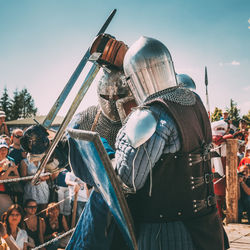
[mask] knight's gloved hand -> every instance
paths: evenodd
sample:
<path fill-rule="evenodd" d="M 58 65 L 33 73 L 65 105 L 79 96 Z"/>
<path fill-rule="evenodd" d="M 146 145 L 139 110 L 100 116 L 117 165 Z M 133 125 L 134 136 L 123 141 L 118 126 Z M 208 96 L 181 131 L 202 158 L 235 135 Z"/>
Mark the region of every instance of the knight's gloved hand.
<path fill-rule="evenodd" d="M 59 168 L 58 169 L 59 163 L 59 161 L 55 158 L 54 157 L 53 161 L 52 161 L 45 166 L 46 173 L 47 172 L 48 172 L 52 173 L 58 170 Z"/>
<path fill-rule="evenodd" d="M 108 142 L 105 138 L 101 137 L 101 140 L 106 151 L 110 159 L 113 159 L 115 156 L 115 152 L 111 146 L 110 146 Z"/>
<path fill-rule="evenodd" d="M 21 137 L 20 141 L 21 145 L 24 150 L 24 151 L 28 152 L 32 154 L 41 154 L 45 152 L 48 148 L 49 146 L 49 142 L 48 135 L 49 135 L 46 130 L 42 125 L 32 125 L 25 131 L 23 137 Z"/>
<path fill-rule="evenodd" d="M 27 156 L 27 158 L 29 162 L 41 161 L 42 159 L 45 155 L 44 153 L 40 154 L 34 154 L 28 153 Z"/>

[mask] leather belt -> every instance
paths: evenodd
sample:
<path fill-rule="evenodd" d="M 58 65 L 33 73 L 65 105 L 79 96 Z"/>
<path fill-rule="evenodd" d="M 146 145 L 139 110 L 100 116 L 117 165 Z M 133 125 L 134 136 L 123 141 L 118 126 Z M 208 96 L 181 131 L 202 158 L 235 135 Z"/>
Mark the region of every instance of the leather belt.
<path fill-rule="evenodd" d="M 201 162 L 210 160 L 211 158 L 210 152 L 206 154 L 191 154 L 193 153 L 188 154 L 188 165 L 191 166 L 201 163 Z"/>
<path fill-rule="evenodd" d="M 194 213 L 196 213 L 205 208 L 208 208 L 214 206 L 216 204 L 216 200 L 215 196 L 209 195 L 206 199 L 202 200 L 193 200 L 193 203 Z"/>
<path fill-rule="evenodd" d="M 205 174 L 204 175 L 204 176 L 197 177 L 191 176 L 190 179 L 191 189 L 193 190 L 198 187 L 204 184 L 208 184 L 212 182 L 214 177 L 214 174 L 212 173 L 207 173 Z"/>

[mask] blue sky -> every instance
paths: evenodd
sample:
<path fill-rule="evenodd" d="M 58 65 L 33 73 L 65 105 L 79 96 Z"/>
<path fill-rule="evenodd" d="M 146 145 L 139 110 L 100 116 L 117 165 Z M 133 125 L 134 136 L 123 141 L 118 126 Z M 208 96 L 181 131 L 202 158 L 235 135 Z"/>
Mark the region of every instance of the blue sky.
<path fill-rule="evenodd" d="M 229 106 L 231 97 L 241 110 L 241 114 L 246 114 L 250 108 L 250 0 L 244 0 L 161 0 L 150 1 L 146 0 L 115 0 L 0 0 L 0 95 L 5 85 L 9 91 L 10 97 L 17 87 L 20 91 L 24 86 L 31 93 L 40 114 L 47 114 L 56 99 L 62 90 L 101 26 L 112 10 L 116 8 L 117 12 L 106 32 L 130 45 L 142 35 L 159 39 L 167 46 L 172 56 L 177 73 L 184 73 L 189 75 L 195 80 L 197 87 L 197 92 L 205 102 L 204 69 L 207 65 L 209 83 L 208 87 L 211 110 L 213 111 L 216 106 L 223 109 Z M 87 66 L 59 114 L 65 115 L 73 99 L 83 80 L 88 68 Z M 92 85 L 79 109 L 83 109 L 88 106 L 96 103 L 95 84 Z"/>

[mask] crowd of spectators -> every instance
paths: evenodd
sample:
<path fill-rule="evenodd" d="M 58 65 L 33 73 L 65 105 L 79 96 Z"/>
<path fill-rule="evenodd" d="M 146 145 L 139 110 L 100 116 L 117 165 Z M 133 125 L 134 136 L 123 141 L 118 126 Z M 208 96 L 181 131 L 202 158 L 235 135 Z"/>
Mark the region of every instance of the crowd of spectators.
<path fill-rule="evenodd" d="M 250 159 L 250 132 L 248 129 L 248 125 L 246 120 L 240 119 L 238 128 L 232 124 L 232 121 L 231 121 L 227 111 L 223 111 L 223 116 L 219 122 L 212 123 L 213 141 L 214 146 L 221 157 L 222 172 L 225 173 L 214 179 L 214 186 L 215 194 L 217 197 L 217 207 L 219 214 L 222 219 L 226 216 L 226 204 L 225 200 L 226 190 L 226 158 L 227 154 L 226 149 L 226 140 L 231 139 L 237 139 L 238 147 L 237 153 L 238 165 L 237 169 L 238 177 L 238 221 L 241 223 L 244 218 L 249 224 L 250 222 Z"/>
<path fill-rule="evenodd" d="M 69 166 L 61 171 L 45 176 L 40 176 L 39 182 L 36 186 L 31 184 L 31 179 L 12 182 L 2 182 L 5 180 L 33 176 L 36 172 L 40 164 L 40 159 L 33 159 L 21 148 L 20 139 L 23 136 L 24 130 L 17 128 L 9 133 L 8 129 L 4 122 L 4 113 L 0 110 L 0 212 L 1 220 L 0 225 L 1 247 L 5 244 L 14 249 L 28 249 L 42 244 L 52 239 L 74 227 L 88 199 L 91 189 L 71 172 Z M 250 223 L 250 151 L 249 132 L 247 128 L 247 123 L 244 119 L 240 120 L 238 129 L 233 126 L 228 116 L 225 111 L 222 118 L 228 125 L 225 130 L 224 137 L 238 139 L 238 168 L 239 194 L 238 209 L 239 213 L 238 217 L 240 223 L 244 218 L 244 214 Z M 59 247 L 65 247 L 69 238 L 65 237 L 59 241 L 55 241 L 41 249 L 56 249 Z M 219 189 L 218 200 L 222 202 L 217 204 L 219 213 L 223 217 L 223 208 L 226 209 L 225 200 L 225 192 Z M 223 165 L 225 172 L 225 156 L 222 145 L 225 141 L 220 139 L 216 146 L 220 148 L 220 152 Z M 218 183 L 224 183 L 221 189 L 225 188 L 225 176 L 221 176 Z"/>
<path fill-rule="evenodd" d="M 4 125 L 4 118 L 2 120 L 0 139 L 0 215 L 1 219 L 0 226 L 0 244 L 2 248 L 5 244 L 13 249 L 31 249 L 55 238 L 60 234 L 66 232 L 72 227 L 74 227 L 85 205 L 89 196 L 89 187 L 84 183 L 71 172 L 69 167 L 62 171 L 51 173 L 46 176 L 40 176 L 38 185 L 31 184 L 32 177 L 36 172 L 40 164 L 40 159 L 31 158 L 23 149 L 20 144 L 20 140 L 23 135 L 24 131 L 18 127 L 9 133 L 8 128 Z M 70 236 L 67 236 L 40 249 L 58 249 L 58 247 L 65 248 Z M 8 179 L 20 178 L 19 181 L 6 182 Z M 30 179 L 22 179 L 22 177 L 27 177 L 31 175 Z"/>

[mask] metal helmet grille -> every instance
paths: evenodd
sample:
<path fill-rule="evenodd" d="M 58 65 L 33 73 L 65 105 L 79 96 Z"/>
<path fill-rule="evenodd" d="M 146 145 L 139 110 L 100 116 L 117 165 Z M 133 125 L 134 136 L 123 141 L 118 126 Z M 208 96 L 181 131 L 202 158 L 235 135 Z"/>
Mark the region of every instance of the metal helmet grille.
<path fill-rule="evenodd" d="M 130 94 L 130 91 L 128 86 L 126 82 L 122 80 L 122 77 L 124 77 L 124 75 L 122 71 L 113 69 L 110 73 L 109 73 L 104 70 L 103 71 L 103 75 L 98 84 L 97 91 L 100 106 L 104 115 L 113 121 L 119 121 L 120 117 L 116 107 L 116 101 L 119 99 L 126 97 Z"/>
<path fill-rule="evenodd" d="M 113 121 L 119 121 L 120 119 L 118 112 L 116 108 L 116 105 L 114 100 L 106 100 L 103 98 L 99 96 L 99 104 L 101 108 L 104 115 L 109 119 Z"/>
<path fill-rule="evenodd" d="M 159 41 L 152 38 L 142 37 L 133 44 L 127 52 L 124 59 L 124 70 L 126 77 L 129 77 L 128 82 L 130 88 L 136 100 L 139 104 L 143 103 L 147 97 L 155 93 L 164 89 L 172 87 L 177 86 L 175 72 L 171 56 L 166 46 Z"/>

